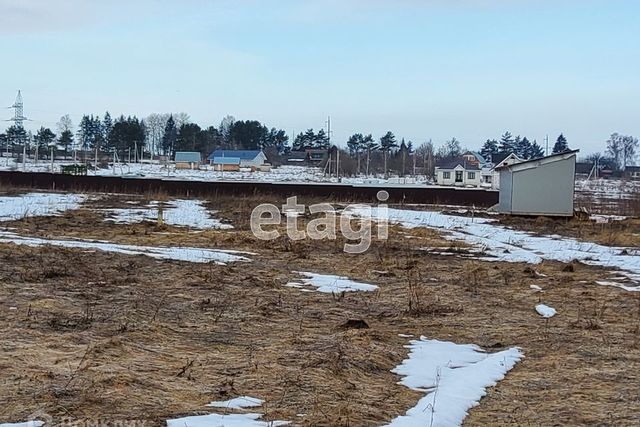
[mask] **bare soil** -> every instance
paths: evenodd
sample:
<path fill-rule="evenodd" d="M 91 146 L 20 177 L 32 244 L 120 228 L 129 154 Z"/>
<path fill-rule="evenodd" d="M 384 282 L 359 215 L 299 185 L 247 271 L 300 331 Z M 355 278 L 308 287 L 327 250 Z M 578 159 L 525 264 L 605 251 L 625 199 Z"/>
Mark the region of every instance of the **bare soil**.
<path fill-rule="evenodd" d="M 526 357 L 471 410 L 464 425 L 639 425 L 640 415 L 640 296 L 616 288 L 597 286 L 593 282 L 613 275 L 606 270 L 577 263 L 546 262 L 538 266 L 482 261 L 466 256 L 464 245 L 453 245 L 433 230 L 392 227 L 388 241 L 375 243 L 367 253 L 353 256 L 342 252 L 343 241 L 258 241 L 248 230 L 249 211 L 262 200 L 218 198 L 207 203 L 217 216 L 233 223 L 235 230 L 201 231 L 150 223 L 119 225 L 104 221 L 104 214 L 94 208 L 122 207 L 126 200 L 148 201 L 152 196 L 108 196 L 59 217 L 33 218 L 1 224 L 23 235 L 90 238 L 142 245 L 180 245 L 253 251 L 251 263 L 220 265 L 155 260 L 148 257 L 47 247 L 32 248 L 0 243 L 0 421 L 23 421 L 36 412 L 51 414 L 55 425 L 63 420 L 146 420 L 149 425 L 163 425 L 167 418 L 208 413 L 206 403 L 248 394 L 265 400 L 265 419 L 289 420 L 300 426 L 380 426 L 413 407 L 422 395 L 396 383 L 401 379 L 390 371 L 407 356 L 405 334 L 479 345 L 492 352 L 514 346 L 521 347 Z M 380 286 L 378 291 L 329 295 L 282 286 L 298 277 L 294 270 L 336 274 Z M 544 321 L 533 309 L 539 301 L 558 309 L 558 315 Z M 433 254 L 424 247 L 449 251 L 450 255 Z M 545 292 L 532 292 L 530 285 L 541 286 Z"/>

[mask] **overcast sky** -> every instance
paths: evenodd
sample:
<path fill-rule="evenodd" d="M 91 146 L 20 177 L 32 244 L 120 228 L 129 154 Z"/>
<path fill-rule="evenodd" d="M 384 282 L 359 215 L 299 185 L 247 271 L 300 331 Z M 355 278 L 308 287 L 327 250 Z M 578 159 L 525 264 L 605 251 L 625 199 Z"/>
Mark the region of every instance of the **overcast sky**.
<path fill-rule="evenodd" d="M 217 125 L 227 113 L 239 119 L 255 119 L 290 132 L 322 127 L 331 114 L 335 142 L 343 143 L 352 132 L 373 133 L 377 138 L 388 130 L 417 144 L 430 138 L 437 145 L 454 136 L 468 148 L 477 148 L 488 138 L 498 138 L 506 130 L 543 142 L 546 133 L 553 139 L 563 131 L 572 148 L 582 148 L 583 154 L 604 149 L 604 142 L 612 131 L 640 136 L 640 2 L 633 0 L 242 0 L 179 1 L 151 0 L 95 2 L 86 0 L 0 0 L 0 105 L 11 105 L 18 89 L 22 90 L 29 127 L 54 126 L 59 116 L 69 113 L 76 125 L 83 113 L 146 115 L 155 112 L 187 112 L 200 126 Z M 1 120 L 11 117 L 11 110 L 2 110 Z"/>

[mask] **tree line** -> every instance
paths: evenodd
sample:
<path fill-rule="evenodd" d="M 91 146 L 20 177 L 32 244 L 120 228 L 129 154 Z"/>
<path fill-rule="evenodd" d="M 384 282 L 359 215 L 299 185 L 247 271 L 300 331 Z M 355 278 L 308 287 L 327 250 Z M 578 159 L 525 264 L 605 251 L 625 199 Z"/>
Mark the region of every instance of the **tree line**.
<path fill-rule="evenodd" d="M 27 144 L 29 152 L 36 151 L 46 154 L 52 146 L 64 153 L 66 158 L 74 149 L 86 152 L 115 153 L 122 158 L 131 153 L 146 153 L 152 156 L 161 155 L 172 157 L 176 151 L 195 151 L 206 155 L 216 148 L 271 151 L 275 154 L 283 154 L 289 150 L 288 142 L 289 138 L 284 130 L 268 127 L 256 120 L 237 121 L 231 116 L 225 117 L 218 126 L 210 126 L 203 128 L 191 121 L 186 113 L 169 114 L 152 114 L 142 119 L 135 116 L 120 116 L 114 119 L 108 111 L 103 116 L 97 115 L 83 115 L 74 134 L 73 124 L 69 115 L 62 116 L 57 124 L 57 134 L 49 128 L 41 127 L 34 135 L 16 126 L 9 127 L 4 134 L 0 134 L 0 143 L 13 149 Z"/>

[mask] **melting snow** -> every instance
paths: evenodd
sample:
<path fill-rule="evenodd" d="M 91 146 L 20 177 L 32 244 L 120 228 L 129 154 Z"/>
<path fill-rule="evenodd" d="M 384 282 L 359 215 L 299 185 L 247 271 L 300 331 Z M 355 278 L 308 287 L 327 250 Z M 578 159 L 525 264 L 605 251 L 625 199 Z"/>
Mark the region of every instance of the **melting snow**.
<path fill-rule="evenodd" d="M 486 353 L 476 345 L 461 345 L 450 342 L 431 340 L 421 336 L 420 340 L 412 340 L 407 347 L 411 350 L 408 358 L 391 372 L 404 376 L 400 383 L 414 390 L 426 393 L 416 406 L 407 411 L 406 415 L 395 418 L 388 426 L 393 427 L 422 427 L 426 426 L 439 427 L 460 426 L 470 409 L 478 405 L 481 398 L 486 395 L 486 388 L 496 385 L 523 356 L 519 348 L 514 348 L 491 354 Z"/>
<path fill-rule="evenodd" d="M 612 281 L 595 281 L 596 284 L 603 286 L 608 286 L 617 287 L 623 289 L 627 291 L 638 292 L 640 292 L 640 285 L 632 286 L 628 286 L 621 283 L 616 282 Z"/>
<path fill-rule="evenodd" d="M 54 216 L 62 214 L 67 210 L 79 209 L 80 204 L 87 198 L 83 195 L 68 193 L 30 193 L 14 196 L 0 196 L 0 221 L 17 220 L 27 217 L 44 216 Z"/>
<path fill-rule="evenodd" d="M 230 414 L 226 415 L 214 414 L 193 416 L 169 420 L 167 420 L 167 427 L 274 427 L 288 425 L 288 421 L 260 421 L 262 414 Z"/>
<path fill-rule="evenodd" d="M 295 272 L 299 274 L 307 277 L 300 280 L 304 283 L 290 282 L 284 286 L 292 287 L 311 286 L 316 287 L 318 292 L 327 293 L 337 293 L 355 291 L 375 291 L 379 286 L 363 283 L 356 282 L 345 277 L 333 275 L 328 275 L 306 272 Z"/>
<path fill-rule="evenodd" d="M 28 422 L 16 423 L 0 423 L 0 427 L 40 427 L 44 425 L 44 421 L 26 421 Z"/>
<path fill-rule="evenodd" d="M 539 304 L 535 307 L 538 314 L 545 318 L 550 318 L 556 315 L 556 313 L 557 313 L 555 309 L 544 304 Z"/>
<path fill-rule="evenodd" d="M 214 262 L 223 265 L 229 262 L 250 261 L 250 259 L 237 254 L 251 254 L 245 252 L 225 250 L 215 250 L 202 248 L 186 247 L 156 247 L 116 244 L 102 241 L 78 240 L 64 240 L 46 239 L 22 236 L 9 232 L 0 231 L 0 243 L 14 243 L 20 245 L 25 245 L 34 247 L 48 245 L 71 248 L 79 248 L 89 250 L 100 250 L 100 251 L 121 253 L 129 255 L 144 255 L 160 259 L 168 259 L 198 263 Z"/>
<path fill-rule="evenodd" d="M 492 223 L 496 220 L 484 218 L 473 218 L 448 215 L 436 212 L 388 209 L 388 221 L 398 223 L 408 228 L 427 227 L 450 232 L 445 238 L 452 240 L 460 240 L 476 246 L 488 256 L 479 256 L 481 260 L 494 261 L 521 262 L 537 264 L 545 259 L 566 262 L 577 260 L 591 265 L 620 268 L 623 274 L 634 280 L 640 280 L 640 250 L 631 248 L 611 247 L 560 236 L 536 236 L 523 231 L 512 230 Z M 348 214 L 374 218 L 384 218 L 385 210 L 363 206 L 351 208 Z"/>
<path fill-rule="evenodd" d="M 530 285 L 530 288 L 535 291 L 542 291 L 542 288 L 540 286 L 536 285 Z"/>
<path fill-rule="evenodd" d="M 225 401 L 215 401 L 205 406 L 212 407 L 234 409 L 250 408 L 262 406 L 264 402 L 263 400 L 257 398 L 247 396 L 243 396 L 235 398 Z"/>
<path fill-rule="evenodd" d="M 191 228 L 204 229 L 214 228 L 221 229 L 229 229 L 234 227 L 228 224 L 224 224 L 211 216 L 200 200 L 184 200 L 180 199 L 169 202 L 169 206 L 163 208 L 163 218 L 164 222 L 171 225 L 193 227 Z M 159 202 L 153 201 L 145 208 L 109 209 L 107 211 L 113 214 L 113 218 L 106 219 L 119 223 L 135 223 L 147 220 L 156 221 L 158 217 L 158 208 Z"/>

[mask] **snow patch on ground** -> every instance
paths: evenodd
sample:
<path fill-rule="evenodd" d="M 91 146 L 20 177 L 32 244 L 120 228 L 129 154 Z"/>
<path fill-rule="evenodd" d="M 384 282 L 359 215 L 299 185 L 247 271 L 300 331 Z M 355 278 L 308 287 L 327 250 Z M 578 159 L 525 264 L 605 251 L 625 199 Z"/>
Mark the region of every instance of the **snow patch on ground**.
<path fill-rule="evenodd" d="M 44 425 L 44 421 L 26 421 L 28 422 L 16 423 L 0 423 L 0 427 L 40 427 Z"/>
<path fill-rule="evenodd" d="M 225 401 L 215 401 L 205 406 L 212 407 L 234 409 L 238 409 L 258 407 L 262 406 L 264 402 L 263 400 L 257 398 L 247 396 L 243 396 L 235 398 Z"/>
<path fill-rule="evenodd" d="M 307 277 L 301 279 L 302 283 L 294 282 L 287 283 L 285 286 L 296 288 L 299 288 L 303 286 L 311 286 L 317 288 L 316 291 L 323 293 L 336 293 L 358 291 L 375 291 L 379 286 L 363 283 L 353 281 L 346 277 L 333 275 L 328 275 L 306 272 L 296 272 L 296 273 Z"/>
<path fill-rule="evenodd" d="M 595 281 L 596 284 L 603 286 L 608 286 L 620 288 L 631 292 L 640 292 L 640 285 L 632 286 L 628 286 L 624 284 L 618 282 L 610 281 Z"/>
<path fill-rule="evenodd" d="M 234 228 L 228 224 L 224 224 L 211 216 L 200 200 L 184 200 L 180 199 L 168 202 L 169 206 L 163 208 L 163 220 L 166 224 L 178 226 L 182 226 L 200 229 L 229 229 Z M 123 224 L 138 223 L 146 220 L 157 221 L 159 202 L 154 201 L 144 208 L 112 209 L 106 210 L 113 216 L 105 220 Z"/>
<path fill-rule="evenodd" d="M 81 203 L 86 199 L 86 195 L 67 193 L 30 193 L 13 196 L 0 196 L 0 221 L 18 220 L 26 217 L 47 216 L 55 216 L 60 215 L 67 210 L 79 209 Z"/>
<path fill-rule="evenodd" d="M 251 260 L 238 254 L 251 254 L 245 252 L 225 250 L 215 250 L 203 248 L 185 247 L 156 247 L 116 244 L 103 241 L 46 239 L 22 236 L 10 232 L 0 231 L 0 243 L 11 243 L 35 247 L 48 245 L 71 248 L 76 248 L 88 250 L 98 250 L 108 252 L 114 252 L 129 255 L 144 255 L 159 259 L 167 259 L 199 263 L 214 262 L 221 265 L 231 262 L 247 262 Z"/>
<path fill-rule="evenodd" d="M 426 394 L 415 407 L 408 410 L 406 415 L 395 418 L 388 427 L 422 427 L 426 426 L 439 427 L 460 426 L 471 408 L 478 405 L 481 398 L 486 395 L 486 388 L 495 386 L 523 356 L 519 348 L 514 348 L 491 354 L 485 352 L 478 346 L 469 344 L 463 345 L 421 337 L 418 341 L 413 339 L 407 347 L 410 351 L 408 358 L 392 371 L 404 377 L 400 383 L 412 389 Z"/>
<path fill-rule="evenodd" d="M 555 309 L 551 307 L 544 304 L 537 304 L 535 308 L 538 314 L 545 318 L 550 318 L 556 315 L 557 313 Z"/>
<path fill-rule="evenodd" d="M 288 421 L 260 421 L 262 414 L 229 414 L 227 415 L 213 414 L 198 416 L 193 416 L 169 420 L 166 421 L 167 427 L 273 427 L 284 426 L 290 424 Z"/>
<path fill-rule="evenodd" d="M 389 222 L 398 223 L 408 228 L 427 227 L 448 232 L 445 238 L 452 240 L 460 240 L 472 245 L 487 256 L 479 255 L 479 259 L 489 261 L 523 262 L 534 264 L 541 263 L 544 259 L 565 262 L 577 260 L 590 265 L 619 268 L 623 274 L 633 280 L 640 281 L 640 251 L 636 248 L 610 247 L 556 235 L 548 236 L 538 236 L 522 231 L 515 230 L 494 224 L 494 219 L 463 217 L 448 215 L 437 212 L 394 209 L 387 209 Z M 361 206 L 351 208 L 347 214 L 380 219 L 385 217 L 385 209 Z"/>

